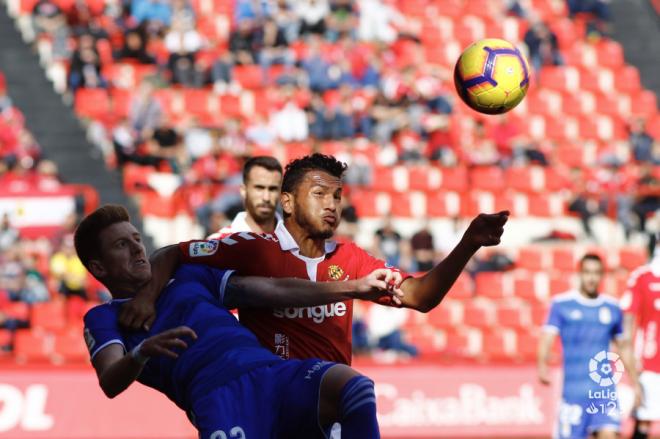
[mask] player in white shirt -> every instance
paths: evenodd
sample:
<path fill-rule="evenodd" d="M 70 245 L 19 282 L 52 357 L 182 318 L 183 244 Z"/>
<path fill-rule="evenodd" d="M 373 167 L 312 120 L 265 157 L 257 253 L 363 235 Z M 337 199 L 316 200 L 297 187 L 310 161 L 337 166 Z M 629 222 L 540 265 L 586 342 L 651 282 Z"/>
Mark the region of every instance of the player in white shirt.
<path fill-rule="evenodd" d="M 211 235 L 206 239 L 221 239 L 233 233 L 246 232 L 252 232 L 260 234 L 273 234 L 277 224 L 281 221 L 281 217 L 276 211 L 278 201 L 280 197 L 283 171 L 281 165 L 275 158 L 268 156 L 257 156 L 248 160 L 243 167 L 243 183 L 240 189 L 240 193 L 246 210 L 237 214 L 230 226 L 224 227 Z"/>

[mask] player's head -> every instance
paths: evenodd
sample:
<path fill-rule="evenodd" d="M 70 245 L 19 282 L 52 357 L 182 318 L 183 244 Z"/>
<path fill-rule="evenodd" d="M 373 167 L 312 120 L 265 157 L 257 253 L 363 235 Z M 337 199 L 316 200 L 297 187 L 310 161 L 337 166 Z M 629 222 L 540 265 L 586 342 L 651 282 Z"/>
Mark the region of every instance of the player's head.
<path fill-rule="evenodd" d="M 74 236 L 74 245 L 79 258 L 88 271 L 107 287 L 115 297 L 119 294 L 130 295 L 151 279 L 151 267 L 139 232 L 130 222 L 129 214 L 123 206 L 115 205 L 105 205 L 84 218 L 76 230 Z"/>
<path fill-rule="evenodd" d="M 292 220 L 307 232 L 312 238 L 327 239 L 332 236 L 339 223 L 341 213 L 342 177 L 348 166 L 331 156 L 316 153 L 292 161 L 287 165 L 283 179 L 281 201 L 285 219 Z"/>
<path fill-rule="evenodd" d="M 598 294 L 598 290 L 604 275 L 604 264 L 600 256 L 592 253 L 588 253 L 582 257 L 579 263 L 579 269 L 580 287 L 581 291 L 589 296 L 595 296 Z"/>
<path fill-rule="evenodd" d="M 250 217 L 260 224 L 268 222 L 273 220 L 277 203 L 280 197 L 283 171 L 281 165 L 275 158 L 268 156 L 257 156 L 248 160 L 245 164 L 243 170 L 243 184 L 241 187 L 241 193 L 246 211 Z"/>

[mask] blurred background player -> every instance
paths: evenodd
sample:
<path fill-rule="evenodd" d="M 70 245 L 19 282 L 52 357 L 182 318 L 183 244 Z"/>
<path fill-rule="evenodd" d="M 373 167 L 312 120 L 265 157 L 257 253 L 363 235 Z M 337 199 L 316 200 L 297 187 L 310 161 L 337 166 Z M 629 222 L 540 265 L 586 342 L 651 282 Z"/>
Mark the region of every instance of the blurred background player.
<path fill-rule="evenodd" d="M 660 353 L 658 349 L 658 342 L 660 318 L 660 233 L 656 233 L 651 262 L 633 271 L 628 282 L 628 289 L 622 298 L 621 305 L 625 314 L 624 318 L 626 333 L 632 340 L 637 331 L 637 336 L 634 340 L 641 358 L 641 371 L 639 379 L 643 392 L 643 396 L 641 404 L 633 414 L 636 422 L 633 439 L 645 439 L 649 436 L 652 421 L 660 421 Z"/>
<path fill-rule="evenodd" d="M 203 439 L 215 439 L 230 431 L 233 437 L 240 430 L 244 437 L 301 438 L 326 437 L 321 430 L 335 421 L 342 421 L 344 438 L 379 438 L 373 382 L 346 366 L 315 360 L 285 362 L 261 346 L 253 335 L 233 318 L 226 307 L 264 305 L 275 306 L 318 304 L 359 296 L 372 299 L 388 293 L 392 272 L 383 269 L 366 279 L 348 282 L 319 284 L 312 288 L 308 281 L 232 277 L 233 272 L 201 266 L 184 265 L 177 270 L 158 302 L 159 317 L 148 331 L 128 332 L 119 328 L 118 313 L 122 303 L 131 300 L 140 287 L 151 279 L 151 269 L 140 234 L 130 222 L 127 211 L 121 206 L 108 205 L 98 209 L 82 221 L 75 234 L 76 250 L 87 269 L 112 292 L 114 300 L 91 309 L 85 316 L 85 339 L 103 391 L 110 399 L 120 394 L 136 380 L 165 394 L 187 413 Z"/>
<path fill-rule="evenodd" d="M 556 335 L 560 336 L 563 349 L 563 362 L 564 378 L 562 398 L 554 436 L 559 439 L 596 437 L 600 439 L 616 438 L 620 430 L 621 412 L 616 395 L 617 371 L 615 362 L 619 358 L 610 351 L 610 342 L 615 341 L 621 360 L 634 386 L 637 405 L 641 394 L 629 339 L 624 336 L 622 311 L 614 299 L 599 293 L 599 288 L 604 275 L 604 263 L 597 254 L 587 254 L 579 261 L 579 289 L 560 294 L 553 299 L 544 332 L 539 341 L 538 356 L 538 373 L 540 381 L 546 385 L 550 383 L 548 367 L 549 354 Z"/>
<path fill-rule="evenodd" d="M 259 234 L 272 234 L 281 218 L 277 210 L 281 189 L 283 170 L 277 159 L 269 156 L 256 156 L 247 160 L 243 168 L 243 182 L 240 188 L 240 193 L 245 210 L 236 215 L 230 226 L 224 227 L 211 235 L 206 239 L 220 239 L 233 233 L 244 232 L 253 232 Z"/>

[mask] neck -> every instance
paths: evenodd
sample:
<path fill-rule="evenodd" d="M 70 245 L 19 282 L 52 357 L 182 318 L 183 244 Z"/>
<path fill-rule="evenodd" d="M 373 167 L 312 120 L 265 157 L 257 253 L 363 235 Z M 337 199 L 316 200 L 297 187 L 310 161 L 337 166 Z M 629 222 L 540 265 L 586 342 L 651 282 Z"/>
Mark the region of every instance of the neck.
<path fill-rule="evenodd" d="M 120 281 L 115 283 L 105 282 L 104 284 L 108 289 L 114 299 L 127 299 L 134 298 L 138 293 L 146 284 L 146 282 L 137 285 L 133 282 L 126 282 Z"/>
<path fill-rule="evenodd" d="M 277 221 L 275 216 L 262 222 L 259 222 L 256 220 L 248 213 L 246 216 L 246 222 L 252 232 L 259 234 L 272 234 L 275 229 Z"/>
<path fill-rule="evenodd" d="M 285 226 L 299 247 L 299 253 L 303 256 L 313 258 L 321 257 L 325 255 L 325 239 L 313 237 L 299 225 L 293 221 L 292 221 L 290 217 L 283 221 Z"/>
<path fill-rule="evenodd" d="M 580 291 L 581 295 L 589 299 L 594 299 L 598 297 L 598 291 L 596 291 L 592 293 L 588 292 L 581 288 Z"/>

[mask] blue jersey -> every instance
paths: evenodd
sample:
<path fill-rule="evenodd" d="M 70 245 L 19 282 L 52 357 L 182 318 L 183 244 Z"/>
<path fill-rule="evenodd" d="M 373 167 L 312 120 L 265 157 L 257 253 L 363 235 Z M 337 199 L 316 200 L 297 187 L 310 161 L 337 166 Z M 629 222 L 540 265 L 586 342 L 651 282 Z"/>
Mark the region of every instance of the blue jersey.
<path fill-rule="evenodd" d="M 193 329 L 198 337 L 196 341 L 187 340 L 188 348 L 180 352 L 177 359 L 161 356 L 151 358 L 137 380 L 165 394 L 181 408 L 189 412 L 194 401 L 208 394 L 209 389 L 217 388 L 245 373 L 262 366 L 282 361 L 280 358 L 261 346 L 254 335 L 239 323 L 236 319 L 222 304 L 225 286 L 232 272 L 199 265 L 183 265 L 176 271 L 175 275 L 159 298 L 156 304 L 157 317 L 149 331 L 128 332 L 118 326 L 118 316 L 121 305 L 126 300 L 115 300 L 93 308 L 85 316 L 85 338 L 92 358 L 104 348 L 112 344 L 121 344 L 127 352 L 145 339 L 169 329 L 184 325 Z"/>
<path fill-rule="evenodd" d="M 602 295 L 592 299 L 587 298 L 575 290 L 557 296 L 553 299 L 548 319 L 544 329 L 559 334 L 563 349 L 564 380 L 563 395 L 565 399 L 573 400 L 588 397 L 589 391 L 604 390 L 620 378 L 616 367 L 621 367 L 621 363 L 616 361 L 613 354 L 608 357 L 611 341 L 623 333 L 622 312 L 615 299 Z M 608 368 L 605 363 L 615 362 Z"/>

